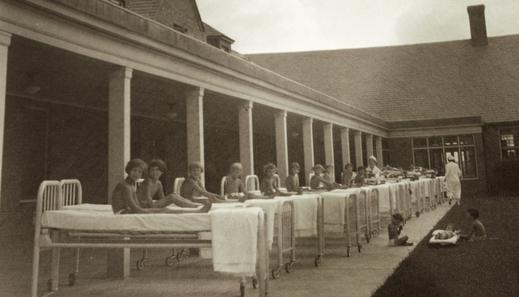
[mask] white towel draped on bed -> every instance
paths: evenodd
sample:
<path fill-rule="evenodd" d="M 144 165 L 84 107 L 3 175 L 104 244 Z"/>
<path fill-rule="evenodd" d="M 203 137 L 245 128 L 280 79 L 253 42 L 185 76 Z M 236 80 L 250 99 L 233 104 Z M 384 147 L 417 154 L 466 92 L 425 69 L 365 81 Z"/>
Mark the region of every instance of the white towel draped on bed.
<path fill-rule="evenodd" d="M 213 260 L 213 266 L 215 271 L 235 274 L 243 276 L 252 276 L 255 274 L 257 255 L 257 238 L 258 218 L 263 213 L 261 208 L 255 207 L 249 207 L 247 208 L 219 208 L 210 212 L 211 220 Z"/>
<path fill-rule="evenodd" d="M 296 237 L 311 237 L 317 235 L 317 227 L 318 205 L 319 194 L 304 194 L 300 195 L 296 195 L 288 197 L 276 197 L 275 200 L 288 201 L 292 201 L 294 205 L 295 227 L 295 233 Z"/>
<path fill-rule="evenodd" d="M 252 199 L 245 201 L 244 205 L 259 207 L 265 212 L 267 216 L 266 220 L 267 236 L 267 242 L 270 250 L 272 247 L 274 235 L 274 221 L 276 213 L 281 213 L 281 201 L 273 199 Z"/>

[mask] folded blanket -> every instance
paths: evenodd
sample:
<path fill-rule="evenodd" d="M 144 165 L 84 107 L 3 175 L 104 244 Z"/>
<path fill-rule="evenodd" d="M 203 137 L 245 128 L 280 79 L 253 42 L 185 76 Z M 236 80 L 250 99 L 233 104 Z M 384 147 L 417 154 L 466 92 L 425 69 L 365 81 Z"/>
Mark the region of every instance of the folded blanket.
<path fill-rule="evenodd" d="M 257 207 L 250 207 L 246 208 L 218 208 L 210 212 L 211 219 L 213 260 L 214 271 L 236 274 L 242 276 L 255 276 L 257 255 L 257 237 L 259 218 L 263 213 L 262 209 Z"/>
<path fill-rule="evenodd" d="M 344 233 L 345 215 L 346 197 L 352 194 L 360 192 L 360 188 L 351 188 L 344 190 L 336 190 L 322 193 L 321 196 L 324 202 L 324 213 L 325 233 Z M 348 199 L 349 203 L 353 203 L 353 200 L 349 200 Z M 351 214 L 353 215 L 353 211 Z"/>

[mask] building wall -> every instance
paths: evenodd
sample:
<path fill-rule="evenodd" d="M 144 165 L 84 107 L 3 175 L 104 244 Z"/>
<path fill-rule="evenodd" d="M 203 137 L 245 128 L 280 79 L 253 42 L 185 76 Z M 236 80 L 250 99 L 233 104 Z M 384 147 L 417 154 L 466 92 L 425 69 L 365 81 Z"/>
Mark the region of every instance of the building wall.
<path fill-rule="evenodd" d="M 485 150 L 487 185 L 489 193 L 495 195 L 500 194 L 517 193 L 519 188 L 519 180 L 517 177 L 517 171 L 519 168 L 519 161 L 504 161 L 501 156 L 500 135 L 500 129 L 512 127 L 516 128 L 519 127 L 519 122 L 509 122 L 507 123 L 498 123 L 485 125 L 483 135 L 483 139 Z"/>
<path fill-rule="evenodd" d="M 175 24 L 182 26 L 188 30 L 186 34 L 193 36 L 198 39 L 205 41 L 205 35 L 204 31 L 201 27 L 201 21 L 198 15 L 195 0 L 126 0 L 126 6 L 127 8 L 137 13 L 155 20 L 174 29 Z"/>
<path fill-rule="evenodd" d="M 487 194 L 487 175 L 485 151 L 485 147 L 483 144 L 483 138 L 482 134 L 475 134 L 474 136 L 477 155 L 477 163 L 478 179 L 462 180 L 462 192 L 463 197 L 469 197 Z M 401 167 L 405 169 L 409 168 L 413 163 L 412 138 L 404 137 L 406 138 L 391 138 L 387 140 L 391 163 L 387 164 L 394 167 Z"/>

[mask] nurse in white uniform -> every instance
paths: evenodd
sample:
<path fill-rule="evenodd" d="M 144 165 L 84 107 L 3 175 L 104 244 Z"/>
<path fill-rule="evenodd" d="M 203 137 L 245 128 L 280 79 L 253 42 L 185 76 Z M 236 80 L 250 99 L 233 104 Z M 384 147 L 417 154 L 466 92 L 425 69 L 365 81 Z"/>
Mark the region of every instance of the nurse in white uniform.
<path fill-rule="evenodd" d="M 381 175 L 382 172 L 381 171 L 377 166 L 377 161 L 376 157 L 372 156 L 370 156 L 368 160 L 368 165 L 369 165 L 367 169 L 368 173 L 372 173 L 370 174 L 377 178 Z"/>
<path fill-rule="evenodd" d="M 455 159 L 453 155 L 448 155 L 448 162 L 445 167 L 445 184 L 448 198 L 451 205 L 453 198 L 458 205 L 460 205 L 461 197 L 461 181 L 462 173 L 459 167 L 455 162 Z"/>

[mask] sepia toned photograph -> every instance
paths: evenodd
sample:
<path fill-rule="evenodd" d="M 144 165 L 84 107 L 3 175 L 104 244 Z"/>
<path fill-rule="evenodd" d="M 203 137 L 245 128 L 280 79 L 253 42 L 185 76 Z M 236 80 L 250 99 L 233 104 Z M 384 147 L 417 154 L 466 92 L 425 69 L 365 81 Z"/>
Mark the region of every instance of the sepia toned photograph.
<path fill-rule="evenodd" d="M 0 0 L 0 297 L 519 297 L 519 23 L 519 0 L 21 0 Z"/>

